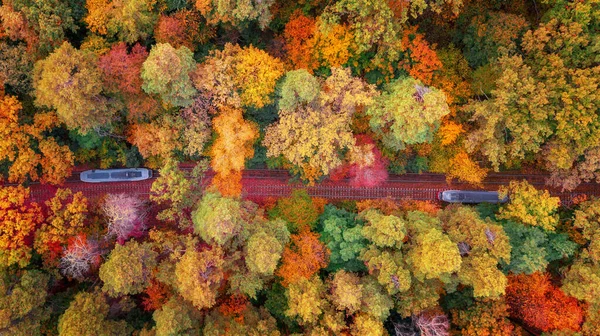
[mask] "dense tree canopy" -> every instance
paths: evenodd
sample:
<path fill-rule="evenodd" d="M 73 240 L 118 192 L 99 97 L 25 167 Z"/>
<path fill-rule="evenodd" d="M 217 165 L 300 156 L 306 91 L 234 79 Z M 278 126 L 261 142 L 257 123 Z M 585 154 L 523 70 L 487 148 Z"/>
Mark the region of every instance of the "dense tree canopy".
<path fill-rule="evenodd" d="M 103 92 L 101 73 L 98 68 L 96 56 L 88 51 L 77 50 L 69 43 L 65 42 L 45 59 L 38 61 L 35 66 L 33 75 L 36 100 L 36 104 L 49 107 L 55 109 L 60 119 L 70 128 L 79 128 L 83 133 L 93 128 L 111 122 L 115 109 L 110 99 Z"/>
<path fill-rule="evenodd" d="M 599 56 L 600 4 L 597 0 L 301 0 L 2 0 L 0 7 L 0 184 L 0 335 L 266 335 L 511 336 L 525 334 L 597 336 L 600 323 L 600 203 L 594 183 L 600 180 Z M 78 174 L 86 169 L 151 168 L 153 177 L 140 181 L 88 184 Z M 434 196 L 446 189 L 498 190 L 506 204 L 450 204 Z"/>

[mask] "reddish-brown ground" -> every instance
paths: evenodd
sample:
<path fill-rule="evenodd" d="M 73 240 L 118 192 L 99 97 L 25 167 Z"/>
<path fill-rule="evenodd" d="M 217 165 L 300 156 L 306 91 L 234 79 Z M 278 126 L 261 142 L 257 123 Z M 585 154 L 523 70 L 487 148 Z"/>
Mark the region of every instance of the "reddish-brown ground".
<path fill-rule="evenodd" d="M 363 199 L 386 198 L 398 199 L 405 198 L 421 200 L 436 200 L 438 191 L 450 189 L 477 189 L 470 185 L 459 183 L 448 183 L 443 175 L 426 173 L 418 174 L 392 175 L 383 185 L 372 188 L 355 188 L 350 186 L 347 180 L 333 182 L 328 180 L 314 186 L 306 186 L 296 182 L 292 182 L 287 171 L 279 170 L 246 170 L 243 175 L 243 196 L 252 200 L 261 201 L 268 197 L 279 197 L 288 195 L 294 188 L 305 188 L 310 195 L 334 200 L 345 199 Z M 590 196 L 600 196 L 600 184 L 594 183 L 584 183 L 572 192 L 562 192 L 556 189 L 550 189 L 544 183 L 547 176 L 543 175 L 499 174 L 490 174 L 483 184 L 483 189 L 490 190 L 496 190 L 502 185 L 506 185 L 512 180 L 527 180 L 538 188 L 549 189 L 552 194 L 560 197 L 564 205 L 571 205 L 573 197 L 583 194 Z M 134 193 L 147 198 L 153 180 L 134 182 L 112 183 L 84 183 L 79 180 L 79 172 L 84 169 L 77 169 L 62 187 L 67 187 L 76 192 L 81 191 L 89 198 L 95 198 L 107 193 Z M 37 184 L 31 184 L 31 190 L 33 201 L 44 201 L 53 196 L 56 187 Z M 213 175 L 209 171 L 207 180 Z M 184 164 L 183 169 L 191 169 Z"/>

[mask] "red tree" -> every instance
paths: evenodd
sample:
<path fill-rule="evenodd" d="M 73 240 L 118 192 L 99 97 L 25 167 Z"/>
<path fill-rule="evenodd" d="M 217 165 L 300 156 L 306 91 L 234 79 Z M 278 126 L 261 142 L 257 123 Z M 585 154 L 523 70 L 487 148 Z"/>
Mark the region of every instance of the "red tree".
<path fill-rule="evenodd" d="M 126 43 L 122 42 L 113 46 L 109 52 L 99 58 L 98 64 L 103 76 L 103 81 L 106 88 L 113 92 L 121 93 L 129 110 L 129 120 L 135 120 L 147 116 L 151 116 L 157 111 L 158 102 L 146 94 L 142 90 L 142 80 L 140 76 L 142 65 L 148 56 L 147 50 L 139 44 L 134 45 L 129 52 Z"/>
<path fill-rule="evenodd" d="M 569 329 L 569 330 L 578 331 L 583 321 L 584 311 L 576 299 L 565 294 L 558 288 L 551 284 L 548 275 L 537 272 L 530 275 L 521 274 L 509 276 L 509 283 L 506 289 L 506 300 L 509 305 L 509 309 L 511 316 L 524 322 L 526 325 L 544 332 Z"/>
<path fill-rule="evenodd" d="M 160 309 L 169 299 L 172 296 L 166 284 L 164 284 L 155 280 L 151 280 L 149 286 L 143 292 L 147 295 L 142 298 L 142 306 L 145 311 L 152 311 Z"/>
<path fill-rule="evenodd" d="M 356 148 L 352 149 L 348 156 L 348 163 L 341 166 L 332 172 L 330 176 L 331 180 L 336 181 L 340 180 L 346 177 L 350 178 L 350 185 L 354 187 L 374 187 L 381 184 L 388 178 L 387 166 L 388 162 L 382 155 L 381 151 L 376 146 L 372 138 L 366 135 L 356 135 Z"/>
<path fill-rule="evenodd" d="M 199 13 L 195 11 L 183 9 L 170 15 L 161 15 L 155 28 L 154 35 L 157 43 L 170 43 L 173 47 L 178 48 L 184 45 L 193 51 L 200 44 L 204 44 L 211 38 L 215 36 L 215 30 L 212 26 L 207 26 Z"/>

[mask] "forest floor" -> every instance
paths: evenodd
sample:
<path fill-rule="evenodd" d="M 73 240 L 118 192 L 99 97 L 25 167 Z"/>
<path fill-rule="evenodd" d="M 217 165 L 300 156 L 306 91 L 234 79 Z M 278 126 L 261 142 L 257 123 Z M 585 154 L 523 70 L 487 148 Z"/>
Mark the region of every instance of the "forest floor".
<path fill-rule="evenodd" d="M 468 190 L 478 189 L 495 190 L 513 180 L 526 180 L 539 189 L 548 189 L 552 195 L 560 197 L 563 205 L 568 206 L 572 204 L 573 198 L 584 194 L 588 196 L 600 196 L 600 184 L 594 183 L 583 183 L 576 189 L 570 192 L 564 192 L 558 189 L 550 188 L 544 184 L 548 175 L 534 174 L 492 173 L 488 175 L 480 188 L 468 184 L 446 181 L 445 175 L 428 173 L 416 174 L 392 175 L 380 186 L 369 188 L 362 187 L 358 188 L 350 186 L 349 180 L 331 181 L 327 179 L 313 186 L 307 186 L 293 180 L 286 170 L 257 169 L 244 171 L 242 180 L 243 188 L 243 197 L 255 201 L 260 202 L 270 197 L 281 197 L 289 195 L 293 189 L 304 188 L 312 196 L 325 198 L 331 200 L 354 199 L 378 199 L 383 198 L 425 200 L 437 201 L 437 195 L 439 191 L 451 189 Z M 79 173 L 84 169 L 75 169 L 72 176 L 60 187 L 68 187 L 74 192 L 81 191 L 88 198 L 92 200 L 108 193 L 133 193 L 144 197 L 148 197 L 152 183 L 158 174 L 150 180 L 131 182 L 87 183 L 79 181 Z M 42 202 L 52 197 L 58 187 L 33 183 L 30 185 L 32 201 Z M 204 182 L 208 183 L 212 177 L 212 172 L 207 172 Z M 192 169 L 184 165 L 183 171 Z"/>

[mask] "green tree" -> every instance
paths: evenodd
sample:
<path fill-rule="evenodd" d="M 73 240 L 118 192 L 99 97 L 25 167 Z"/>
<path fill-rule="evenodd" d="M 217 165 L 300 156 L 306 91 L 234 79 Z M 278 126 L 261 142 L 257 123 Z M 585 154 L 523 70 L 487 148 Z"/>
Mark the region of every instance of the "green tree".
<path fill-rule="evenodd" d="M 288 223 L 288 228 L 291 233 L 296 233 L 305 227 L 313 228 L 316 226 L 319 216 L 318 207 L 308 194 L 306 190 L 302 189 L 297 189 L 292 192 L 291 197 L 284 197 L 278 199 L 275 207 L 269 210 L 269 216 L 272 218 L 280 218 L 284 220 Z"/>
<path fill-rule="evenodd" d="M 465 33 L 460 38 L 466 52 L 465 57 L 474 69 L 494 61 L 502 55 L 511 54 L 515 52 L 518 46 L 517 42 L 529 27 L 527 20 L 523 16 L 502 12 L 487 12 L 483 14 L 474 16 L 466 29 Z"/>
<path fill-rule="evenodd" d="M 0 272 L 0 333 L 10 335 L 42 335 L 41 330 L 41 322 L 48 318 L 48 311 L 44 307 L 48 294 L 48 288 L 49 276 L 37 270 L 26 270 L 19 272 L 12 272 L 3 268 Z"/>
<path fill-rule="evenodd" d="M 241 232 L 245 222 L 242 216 L 242 209 L 240 201 L 229 197 L 223 197 L 216 193 L 206 193 L 198 204 L 197 209 L 193 212 L 192 217 L 195 232 L 205 241 L 210 244 L 217 244 L 221 246 L 226 244 Z"/>
<path fill-rule="evenodd" d="M 158 254 L 152 250 L 152 244 L 148 243 L 144 243 L 140 244 L 135 241 L 130 241 L 122 245 L 117 244 L 108 257 L 107 261 L 100 267 L 99 275 L 101 280 L 104 282 L 103 291 L 113 297 L 117 297 L 121 295 L 134 294 L 141 293 L 148 285 L 152 276 L 153 270 L 157 263 L 156 261 Z"/>
<path fill-rule="evenodd" d="M 362 232 L 363 228 L 362 221 L 357 219 L 355 214 L 328 204 L 323 213 L 319 218 L 318 232 L 321 234 L 320 239 L 327 247 L 330 251 L 330 261 L 327 269 L 331 271 L 336 271 L 342 269 L 349 271 L 357 271 L 364 270 L 365 266 L 358 258 L 361 250 L 365 248 L 367 242 L 363 236 Z"/>
<path fill-rule="evenodd" d="M 117 321 L 108 319 L 108 316 L 110 308 L 103 294 L 96 292 L 91 293 L 83 292 L 79 292 L 71 302 L 65 312 L 60 316 L 58 326 L 58 334 L 61 336 L 70 336 L 91 335 L 106 336 L 127 334 L 129 331 L 126 321 Z"/>
<path fill-rule="evenodd" d="M 148 57 L 143 63 L 141 75 L 143 82 L 142 88 L 145 92 L 159 94 L 164 102 L 176 106 L 189 106 L 193 102 L 192 98 L 196 93 L 189 76 L 191 71 L 195 69 L 196 64 L 193 58 L 193 54 L 187 47 L 183 46 L 176 49 L 167 43 L 160 43 L 153 46 Z"/>
<path fill-rule="evenodd" d="M 83 9 L 81 4 L 75 1 L 46 0 L 14 0 L 10 1 L 16 10 L 23 13 L 27 25 L 35 32 L 34 36 L 26 36 L 25 39 L 29 45 L 29 49 L 40 56 L 44 56 L 51 52 L 66 40 L 66 34 L 74 33 L 79 29 L 77 22 Z"/>
<path fill-rule="evenodd" d="M 568 235 L 564 233 L 551 233 L 536 227 L 530 227 L 510 221 L 506 221 L 503 225 L 504 230 L 508 236 L 512 247 L 511 252 L 510 263 L 505 265 L 504 270 L 517 274 L 523 273 L 530 274 L 537 272 L 544 272 L 549 263 L 556 260 L 573 256 L 577 248 L 577 244 L 569 240 Z"/>
<path fill-rule="evenodd" d="M 403 79 L 398 79 L 388 85 L 382 95 L 375 99 L 375 103 L 369 107 L 366 113 L 370 118 L 370 125 L 372 130 L 381 137 L 385 145 L 392 150 L 403 150 L 406 144 L 431 143 L 434 134 L 440 124 L 441 118 L 450 112 L 444 93 L 434 88 L 426 87 L 418 80 L 408 77 Z"/>
<path fill-rule="evenodd" d="M 173 296 L 159 309 L 153 313 L 153 319 L 156 323 L 155 330 L 157 336 L 184 335 L 197 335 L 200 331 L 200 323 L 201 319 L 199 311 L 189 303 L 181 298 L 182 297 Z"/>
<path fill-rule="evenodd" d="M 95 127 L 101 126 L 110 123 L 116 110 L 112 100 L 103 94 L 102 77 L 97 65 L 96 56 L 91 52 L 77 50 L 66 41 L 45 59 L 39 61 L 35 64 L 33 76 L 34 93 L 36 98 L 35 103 L 39 106 L 46 106 L 55 109 L 60 119 L 70 128 L 78 128 L 84 133 Z"/>

